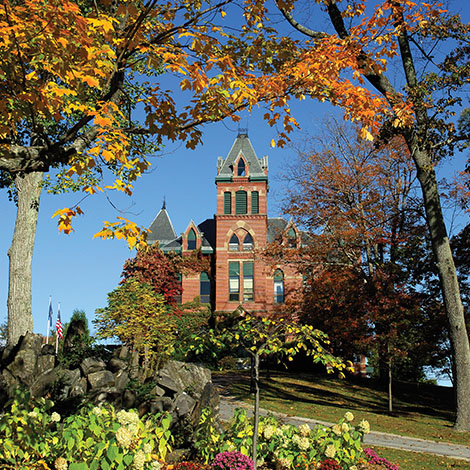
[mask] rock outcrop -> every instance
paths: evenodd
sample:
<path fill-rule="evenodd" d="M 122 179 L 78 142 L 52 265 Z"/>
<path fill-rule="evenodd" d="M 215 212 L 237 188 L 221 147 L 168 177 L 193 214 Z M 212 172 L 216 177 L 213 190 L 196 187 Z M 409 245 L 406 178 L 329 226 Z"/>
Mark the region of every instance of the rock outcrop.
<path fill-rule="evenodd" d="M 98 357 L 85 357 L 75 369 L 66 369 L 57 363 L 53 346 L 42 344 L 42 335 L 28 334 L 20 339 L 15 347 L 5 348 L 0 356 L 0 402 L 0 408 L 17 387 L 27 388 L 33 397 L 50 396 L 60 406 L 66 409 L 73 404 L 74 408 L 86 399 L 97 405 L 109 403 L 118 409 L 137 408 L 141 413 L 169 411 L 172 415 L 174 426 L 191 424 L 193 426 L 197 424 L 203 409 L 209 407 L 213 410 L 214 416 L 218 416 L 219 397 L 217 391 L 212 383 L 210 370 L 194 364 L 168 360 L 154 377 L 146 381 L 146 388 L 150 390 L 143 394 L 139 388 L 139 356 L 129 351 L 125 346 L 115 348 L 112 357 L 108 362 Z"/>

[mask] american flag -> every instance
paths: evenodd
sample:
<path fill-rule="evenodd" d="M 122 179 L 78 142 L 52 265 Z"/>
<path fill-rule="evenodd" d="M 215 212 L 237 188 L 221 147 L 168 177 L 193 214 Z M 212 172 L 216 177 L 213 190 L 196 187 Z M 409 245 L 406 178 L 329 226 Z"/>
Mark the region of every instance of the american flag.
<path fill-rule="evenodd" d="M 62 339 L 63 337 L 63 327 L 61 322 L 60 309 L 60 303 L 58 306 L 58 314 L 56 324 L 56 329 L 58 338 Z"/>

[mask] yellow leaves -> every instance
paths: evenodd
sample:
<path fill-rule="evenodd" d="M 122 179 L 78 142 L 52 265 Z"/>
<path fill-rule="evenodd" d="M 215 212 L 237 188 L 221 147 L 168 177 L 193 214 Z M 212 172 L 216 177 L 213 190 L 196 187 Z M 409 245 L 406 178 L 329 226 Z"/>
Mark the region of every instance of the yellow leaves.
<path fill-rule="evenodd" d="M 94 238 L 101 237 L 99 238 L 106 239 L 113 238 L 126 240 L 128 244 L 129 249 L 136 247 L 140 249 L 145 249 L 147 245 L 146 239 L 148 231 L 146 228 L 139 227 L 134 223 L 122 217 L 118 217 L 118 222 L 110 222 L 106 221 L 102 230 L 95 234 Z"/>

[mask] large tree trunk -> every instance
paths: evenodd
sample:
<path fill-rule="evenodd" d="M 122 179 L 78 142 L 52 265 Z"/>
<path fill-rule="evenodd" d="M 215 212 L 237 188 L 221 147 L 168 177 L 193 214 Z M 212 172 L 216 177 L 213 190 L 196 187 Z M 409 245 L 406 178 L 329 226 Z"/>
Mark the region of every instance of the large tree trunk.
<path fill-rule="evenodd" d="M 14 178 L 17 191 L 17 214 L 15 228 L 11 246 L 8 252 L 9 260 L 8 321 L 8 345 L 15 345 L 20 336 L 28 332 L 33 332 L 33 321 L 31 301 L 32 260 L 36 231 L 43 172 L 34 172 Z"/>
<path fill-rule="evenodd" d="M 414 150 L 413 155 L 417 170 L 417 175 L 422 189 L 427 221 L 434 255 L 437 263 L 442 294 L 449 324 L 450 337 L 454 353 L 455 369 L 456 375 L 455 380 L 457 413 L 455 427 L 459 431 L 470 431 L 470 344 L 465 322 L 464 311 L 455 267 L 441 207 L 437 181 L 431 158 L 424 151 Z"/>

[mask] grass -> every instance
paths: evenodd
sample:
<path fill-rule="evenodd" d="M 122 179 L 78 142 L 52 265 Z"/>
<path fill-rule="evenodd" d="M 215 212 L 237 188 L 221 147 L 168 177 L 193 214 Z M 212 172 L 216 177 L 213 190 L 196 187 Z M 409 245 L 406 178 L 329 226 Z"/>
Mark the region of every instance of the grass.
<path fill-rule="evenodd" d="M 452 389 L 424 384 L 418 385 L 400 384 L 395 386 L 394 397 L 394 414 L 388 414 L 388 393 L 371 380 L 341 380 L 330 376 L 295 374 L 275 372 L 267 380 L 262 373 L 260 400 L 261 407 L 295 416 L 301 416 L 331 422 L 335 422 L 343 416 L 346 411 L 352 411 L 358 419 L 367 419 L 373 430 L 420 438 L 468 445 L 470 441 L 470 432 L 458 433 L 452 429 L 454 418 Z M 230 393 L 241 400 L 250 401 L 249 378 L 247 374 L 243 380 L 232 380 L 229 389 Z"/>
<path fill-rule="evenodd" d="M 428 454 L 413 452 L 409 452 L 400 450 L 378 447 L 371 447 L 376 451 L 379 456 L 384 457 L 392 463 L 399 463 L 400 467 L 400 470 L 470 470 L 470 462 L 461 460 L 444 457 Z"/>

